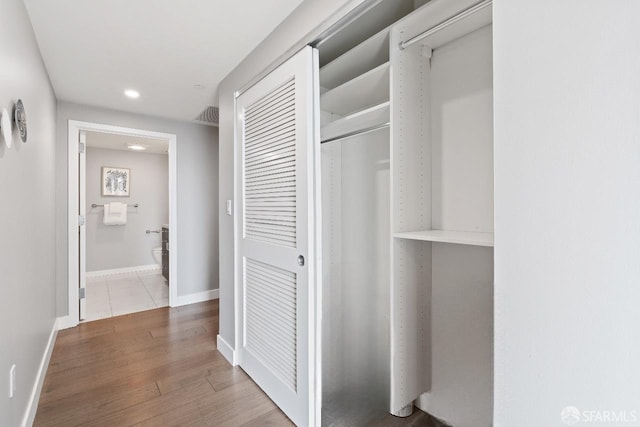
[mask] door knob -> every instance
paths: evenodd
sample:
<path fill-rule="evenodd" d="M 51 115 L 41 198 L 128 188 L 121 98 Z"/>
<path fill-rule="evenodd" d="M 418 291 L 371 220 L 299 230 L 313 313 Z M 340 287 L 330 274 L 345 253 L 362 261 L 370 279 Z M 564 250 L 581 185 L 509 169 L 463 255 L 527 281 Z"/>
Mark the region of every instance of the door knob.
<path fill-rule="evenodd" d="M 300 266 L 304 266 L 305 262 L 304 256 L 300 255 L 299 255 L 297 259 L 298 265 Z"/>

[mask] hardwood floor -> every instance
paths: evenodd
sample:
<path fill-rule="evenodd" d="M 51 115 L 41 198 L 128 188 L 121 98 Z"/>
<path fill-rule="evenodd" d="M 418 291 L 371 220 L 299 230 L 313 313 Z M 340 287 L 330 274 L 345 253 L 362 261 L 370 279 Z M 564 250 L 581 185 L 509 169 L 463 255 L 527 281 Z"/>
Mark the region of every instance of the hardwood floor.
<path fill-rule="evenodd" d="M 247 426 L 289 426 L 294 425 L 240 368 L 230 366 L 217 350 L 215 345 L 218 328 L 218 300 L 176 308 L 163 308 L 81 324 L 76 328 L 60 331 L 57 338 L 42 390 L 34 426 Z M 376 424 L 380 426 L 431 426 L 431 419 L 419 410 L 411 418 L 401 419 L 390 416 Z"/>

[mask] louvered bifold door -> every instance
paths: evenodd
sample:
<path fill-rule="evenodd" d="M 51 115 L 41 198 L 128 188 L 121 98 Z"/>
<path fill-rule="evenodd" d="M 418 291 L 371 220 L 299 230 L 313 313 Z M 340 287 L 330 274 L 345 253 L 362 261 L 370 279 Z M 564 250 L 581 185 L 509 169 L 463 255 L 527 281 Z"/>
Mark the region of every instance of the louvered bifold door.
<path fill-rule="evenodd" d="M 313 168 L 315 140 L 314 109 L 315 51 L 307 47 L 237 98 L 237 164 L 240 204 L 238 214 L 240 235 L 238 241 L 239 256 L 237 262 L 239 285 L 241 343 L 238 356 L 240 365 L 283 411 L 298 425 L 309 425 L 309 365 L 310 291 L 312 276 Z"/>

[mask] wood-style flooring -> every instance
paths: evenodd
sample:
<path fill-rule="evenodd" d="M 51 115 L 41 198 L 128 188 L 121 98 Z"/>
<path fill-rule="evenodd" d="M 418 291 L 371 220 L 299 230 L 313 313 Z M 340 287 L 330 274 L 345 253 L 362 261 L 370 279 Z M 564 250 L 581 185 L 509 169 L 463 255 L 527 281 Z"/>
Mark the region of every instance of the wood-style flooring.
<path fill-rule="evenodd" d="M 294 425 L 240 368 L 231 366 L 216 349 L 216 336 L 218 332 L 218 300 L 176 308 L 162 308 L 81 324 L 77 327 L 59 332 L 44 382 L 34 426 L 102 426 L 109 427 L 132 426 L 289 426 Z M 411 417 L 402 420 L 391 416 L 375 424 L 381 426 L 431 426 L 432 420 L 424 413 L 418 411 Z"/>

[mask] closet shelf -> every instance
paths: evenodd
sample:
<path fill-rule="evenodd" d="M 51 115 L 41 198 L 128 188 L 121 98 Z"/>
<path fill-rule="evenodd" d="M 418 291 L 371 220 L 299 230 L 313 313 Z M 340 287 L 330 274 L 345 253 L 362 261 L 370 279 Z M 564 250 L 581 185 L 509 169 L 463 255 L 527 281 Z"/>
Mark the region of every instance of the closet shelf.
<path fill-rule="evenodd" d="M 390 119 L 390 102 L 386 101 L 378 105 L 347 116 L 332 122 L 328 124 L 321 129 L 321 139 L 323 143 L 329 140 L 336 140 L 343 136 L 347 136 L 358 131 L 363 131 L 368 129 L 373 130 L 388 124 Z"/>
<path fill-rule="evenodd" d="M 388 27 L 353 48 L 320 69 L 320 86 L 328 90 L 336 87 L 384 63 L 389 61 L 389 36 L 390 28 Z"/>
<path fill-rule="evenodd" d="M 448 230 L 423 230 L 421 231 L 400 232 L 394 234 L 394 237 L 404 239 L 436 242 L 460 244 L 477 246 L 494 247 L 494 233 L 486 232 L 446 231 Z"/>
<path fill-rule="evenodd" d="M 492 7 L 486 7 L 477 12 L 452 21 L 451 25 L 439 26 L 444 22 L 446 17 L 452 17 L 451 12 L 443 9 L 430 15 L 428 19 L 421 21 L 422 25 L 420 29 L 431 28 L 431 30 L 424 31 L 426 35 L 422 36 L 411 31 L 407 31 L 402 41 L 405 42 L 413 37 L 417 36 L 418 39 L 415 45 L 420 47 L 427 46 L 434 50 L 439 48 L 463 36 L 471 33 L 492 23 Z M 455 2 L 449 3 L 455 7 Z"/>
<path fill-rule="evenodd" d="M 324 111 L 340 115 L 347 115 L 367 107 L 389 100 L 390 93 L 389 86 L 389 63 L 387 62 L 321 95 L 320 101 L 321 109 Z"/>

